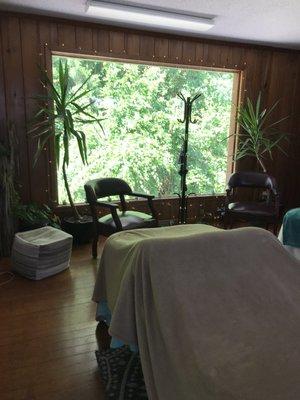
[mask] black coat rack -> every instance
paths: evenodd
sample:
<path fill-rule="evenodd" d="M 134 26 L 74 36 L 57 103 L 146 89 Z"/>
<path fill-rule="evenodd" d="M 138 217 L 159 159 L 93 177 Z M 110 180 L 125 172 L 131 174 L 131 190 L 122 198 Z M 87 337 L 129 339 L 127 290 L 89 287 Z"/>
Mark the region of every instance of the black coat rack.
<path fill-rule="evenodd" d="M 187 224 L 187 216 L 188 206 L 187 204 L 188 198 L 191 193 L 187 195 L 187 188 L 186 179 L 188 171 L 187 166 L 188 145 L 189 135 L 189 124 L 192 123 L 193 124 L 197 122 L 192 119 L 192 108 L 193 104 L 201 95 L 201 93 L 196 94 L 193 98 L 189 97 L 186 98 L 182 93 L 179 93 L 178 96 L 184 103 L 184 118 L 181 120 L 177 120 L 181 123 L 185 123 L 185 132 L 184 139 L 182 147 L 179 158 L 179 166 L 180 164 L 179 174 L 181 177 L 181 182 L 180 186 L 181 192 L 177 194 L 180 200 L 178 220 L 179 224 Z"/>

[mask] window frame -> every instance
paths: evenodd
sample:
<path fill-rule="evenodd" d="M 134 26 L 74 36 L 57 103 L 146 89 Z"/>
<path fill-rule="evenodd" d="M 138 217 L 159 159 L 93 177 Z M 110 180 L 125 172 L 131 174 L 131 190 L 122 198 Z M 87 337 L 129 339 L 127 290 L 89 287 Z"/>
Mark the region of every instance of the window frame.
<path fill-rule="evenodd" d="M 227 144 L 227 157 L 226 182 L 229 176 L 234 172 L 236 167 L 235 156 L 237 151 L 238 133 L 237 112 L 240 105 L 243 91 L 243 83 L 245 79 L 243 70 L 215 67 L 210 67 L 198 65 L 191 65 L 184 63 L 179 63 L 155 61 L 144 60 L 140 59 L 138 60 L 131 58 L 95 55 L 83 52 L 64 51 L 46 48 L 45 70 L 49 72 L 50 77 L 52 78 L 53 56 L 70 57 L 85 59 L 97 60 L 135 64 L 149 65 L 174 68 L 189 69 L 208 71 L 224 72 L 233 73 L 232 103 L 229 130 L 229 136 Z M 70 206 L 58 202 L 58 192 L 57 169 L 54 153 L 54 140 L 49 147 L 49 163 L 52 165 L 50 177 L 51 186 L 50 190 L 52 194 L 52 204 L 58 212 L 69 210 Z M 207 194 L 196 194 L 195 197 L 200 199 L 202 198 L 221 197 L 225 197 L 225 187 L 223 193 Z M 158 197 L 157 199 L 170 201 L 178 199 L 176 195 Z M 76 206 L 83 209 L 86 207 L 86 203 L 76 203 Z M 128 202 L 145 202 L 145 200 L 132 199 Z"/>

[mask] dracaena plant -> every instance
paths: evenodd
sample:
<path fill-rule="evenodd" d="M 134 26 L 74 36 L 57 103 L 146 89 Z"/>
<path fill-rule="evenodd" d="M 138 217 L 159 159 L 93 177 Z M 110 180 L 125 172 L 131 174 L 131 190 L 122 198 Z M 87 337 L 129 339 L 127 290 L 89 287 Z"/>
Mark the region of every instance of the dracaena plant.
<path fill-rule="evenodd" d="M 242 129 L 242 133 L 239 134 L 239 143 L 235 159 L 237 160 L 246 157 L 255 157 L 263 172 L 267 172 L 265 162 L 268 157 L 272 160 L 273 150 L 276 149 L 282 153 L 287 154 L 281 146 L 282 141 L 287 138 L 286 133 L 282 133 L 278 128 L 281 122 L 282 122 L 288 118 L 288 116 L 276 120 L 270 118 L 278 105 L 279 101 L 275 103 L 268 109 L 262 107 L 261 94 L 260 92 L 255 105 L 248 97 L 245 105 L 238 110 L 237 120 Z"/>
<path fill-rule="evenodd" d="M 91 114 L 91 108 L 92 103 L 89 99 L 88 95 L 92 89 L 87 89 L 87 84 L 93 73 L 93 71 L 80 86 L 73 85 L 72 82 L 67 61 L 63 62 L 60 59 L 58 71 L 58 83 L 54 84 L 48 74 L 40 68 L 41 74 L 41 83 L 46 89 L 46 94 L 33 97 L 38 101 L 40 106 L 38 111 L 33 118 L 29 133 L 39 140 L 37 140 L 37 149 L 34 162 L 36 162 L 45 146 L 48 141 L 54 141 L 55 156 L 57 167 L 61 166 L 63 180 L 70 205 L 73 211 L 73 215 L 76 220 L 81 220 L 82 218 L 74 202 L 68 181 L 67 168 L 69 164 L 70 154 L 70 141 L 77 140 L 79 153 L 83 164 L 87 164 L 87 156 L 86 135 L 83 127 L 88 124 L 92 124 L 97 123 L 103 132 L 102 122 L 104 118 L 99 118 Z M 103 112 L 103 108 L 97 110 Z"/>

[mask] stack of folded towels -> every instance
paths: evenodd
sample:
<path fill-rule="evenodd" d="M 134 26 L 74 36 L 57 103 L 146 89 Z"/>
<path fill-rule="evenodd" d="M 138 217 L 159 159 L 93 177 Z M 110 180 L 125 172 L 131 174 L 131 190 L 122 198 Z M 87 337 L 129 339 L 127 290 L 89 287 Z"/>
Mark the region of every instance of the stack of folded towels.
<path fill-rule="evenodd" d="M 25 232 L 17 233 L 15 236 L 12 253 L 12 258 L 13 270 L 17 272 L 24 277 L 35 280 L 39 280 L 58 273 L 69 267 L 73 239 L 72 236 L 58 229 L 49 226 Z"/>

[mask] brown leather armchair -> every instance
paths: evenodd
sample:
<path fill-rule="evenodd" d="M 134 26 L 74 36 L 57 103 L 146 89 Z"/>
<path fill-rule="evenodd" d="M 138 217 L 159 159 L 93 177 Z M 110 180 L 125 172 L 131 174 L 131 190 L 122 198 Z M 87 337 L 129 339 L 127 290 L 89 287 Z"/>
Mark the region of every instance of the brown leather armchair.
<path fill-rule="evenodd" d="M 87 202 L 89 203 L 94 225 L 94 237 L 92 247 L 92 252 L 93 258 L 97 258 L 97 247 L 99 235 L 108 236 L 119 231 L 132 229 L 156 227 L 158 224 L 156 213 L 152 201 L 154 196 L 145 194 L 135 193 L 125 181 L 117 178 L 102 178 L 88 181 L 84 186 L 86 195 Z M 125 199 L 125 196 L 133 196 L 147 199 L 150 214 L 148 214 L 136 211 L 128 211 Z M 105 201 L 99 201 L 99 199 L 108 197 L 117 196 L 120 198 L 121 208 L 120 212 L 117 204 Z M 103 208 L 109 211 L 110 213 L 100 218 L 98 218 L 98 208 Z"/>
<path fill-rule="evenodd" d="M 245 221 L 256 224 L 263 224 L 268 230 L 269 224 L 273 225 L 273 230 L 275 234 L 277 232 L 280 207 L 279 195 L 276 182 L 274 178 L 266 173 L 250 172 L 236 172 L 231 175 L 228 182 L 228 186 L 226 191 L 225 210 L 224 220 L 226 229 L 228 227 L 232 228 L 235 221 Z M 264 190 L 267 194 L 265 199 L 261 201 L 256 200 L 250 201 L 238 201 L 236 198 L 236 188 L 247 188 L 260 189 Z"/>

